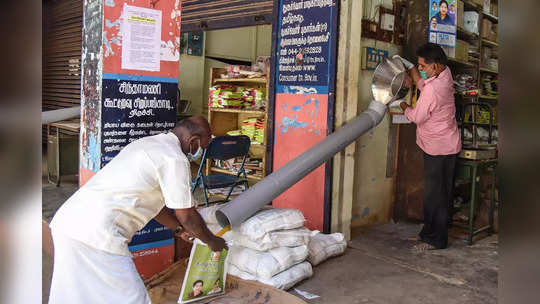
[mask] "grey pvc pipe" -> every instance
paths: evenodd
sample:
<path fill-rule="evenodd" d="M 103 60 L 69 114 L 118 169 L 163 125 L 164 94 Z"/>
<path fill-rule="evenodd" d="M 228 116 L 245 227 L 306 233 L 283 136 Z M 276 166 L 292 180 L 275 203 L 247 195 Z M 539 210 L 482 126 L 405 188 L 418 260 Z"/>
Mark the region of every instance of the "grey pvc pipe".
<path fill-rule="evenodd" d="M 387 108 L 385 104 L 373 100 L 366 111 L 362 112 L 359 116 L 328 136 L 322 141 L 303 153 L 260 181 L 237 197 L 216 211 L 216 217 L 221 227 L 225 227 L 229 225 L 236 227 L 263 207 L 312 171 L 328 160 L 362 135 L 379 124 L 384 116 Z"/>
<path fill-rule="evenodd" d="M 75 106 L 77 107 L 66 108 L 42 112 L 42 125 L 47 124 L 53 122 L 64 120 L 80 116 L 81 107 L 79 106 Z"/>

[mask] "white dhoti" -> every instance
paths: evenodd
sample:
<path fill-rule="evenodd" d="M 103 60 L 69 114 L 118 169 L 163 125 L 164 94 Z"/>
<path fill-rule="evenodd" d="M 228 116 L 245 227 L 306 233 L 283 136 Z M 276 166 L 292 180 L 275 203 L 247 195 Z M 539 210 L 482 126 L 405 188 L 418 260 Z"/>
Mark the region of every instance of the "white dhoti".
<path fill-rule="evenodd" d="M 130 256 L 116 255 L 92 248 L 80 242 L 67 237 L 53 230 L 52 232 L 54 245 L 54 262 L 49 304 L 68 303 L 72 304 L 85 303 L 101 303 L 145 304 L 150 303 L 150 298 Z"/>

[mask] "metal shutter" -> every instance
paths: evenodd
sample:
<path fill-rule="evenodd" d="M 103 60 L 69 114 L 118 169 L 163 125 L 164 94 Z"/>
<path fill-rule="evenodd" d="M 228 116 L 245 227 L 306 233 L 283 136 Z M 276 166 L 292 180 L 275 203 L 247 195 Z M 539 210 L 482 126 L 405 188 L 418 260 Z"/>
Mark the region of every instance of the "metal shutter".
<path fill-rule="evenodd" d="M 81 83 L 80 66 L 82 43 L 82 34 L 83 0 L 49 0 L 43 2 L 43 50 L 42 54 L 43 58 L 42 81 L 42 111 L 75 106 L 80 104 L 80 87 Z"/>
<path fill-rule="evenodd" d="M 275 1 L 269 0 L 182 0 L 182 6 L 181 29 L 184 32 L 203 30 L 211 30 L 272 23 L 273 19 L 273 7 Z"/>

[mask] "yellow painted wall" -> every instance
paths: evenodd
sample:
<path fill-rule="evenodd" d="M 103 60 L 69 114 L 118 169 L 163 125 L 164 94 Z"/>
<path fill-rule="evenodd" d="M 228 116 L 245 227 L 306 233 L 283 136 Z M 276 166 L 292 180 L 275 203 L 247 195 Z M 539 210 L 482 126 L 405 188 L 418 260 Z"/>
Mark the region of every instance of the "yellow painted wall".
<path fill-rule="evenodd" d="M 387 114 L 383 120 L 377 127 L 360 138 L 356 143 L 356 153 L 355 170 L 356 174 L 354 191 L 354 197 L 352 211 L 352 227 L 364 226 L 388 222 L 391 218 L 391 210 L 395 189 L 395 178 L 387 178 L 386 175 L 388 139 L 391 117 Z M 359 101 L 358 108 L 360 112 L 367 108 L 372 97 L 370 86 L 373 75 L 373 71 L 365 70 L 361 70 L 359 80 Z M 370 39 L 361 39 L 361 47 L 373 47 L 388 50 L 391 57 L 401 51 L 401 47 L 393 44 L 377 41 Z"/>

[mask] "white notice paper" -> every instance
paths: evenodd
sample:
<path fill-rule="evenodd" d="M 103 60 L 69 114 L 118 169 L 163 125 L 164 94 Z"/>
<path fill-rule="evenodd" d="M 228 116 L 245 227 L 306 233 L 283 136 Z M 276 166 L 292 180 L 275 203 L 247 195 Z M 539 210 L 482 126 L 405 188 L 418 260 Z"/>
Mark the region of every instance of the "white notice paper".
<path fill-rule="evenodd" d="M 160 71 L 160 53 L 161 39 L 162 17 L 162 11 L 151 9 L 132 6 L 125 4 L 123 11 L 122 40 L 122 56 L 121 65 L 122 69 L 128 69 L 152 71 Z"/>
<path fill-rule="evenodd" d="M 392 123 L 395 124 L 407 124 L 411 123 L 406 117 L 405 115 L 401 115 L 397 114 L 398 115 L 392 115 Z"/>

